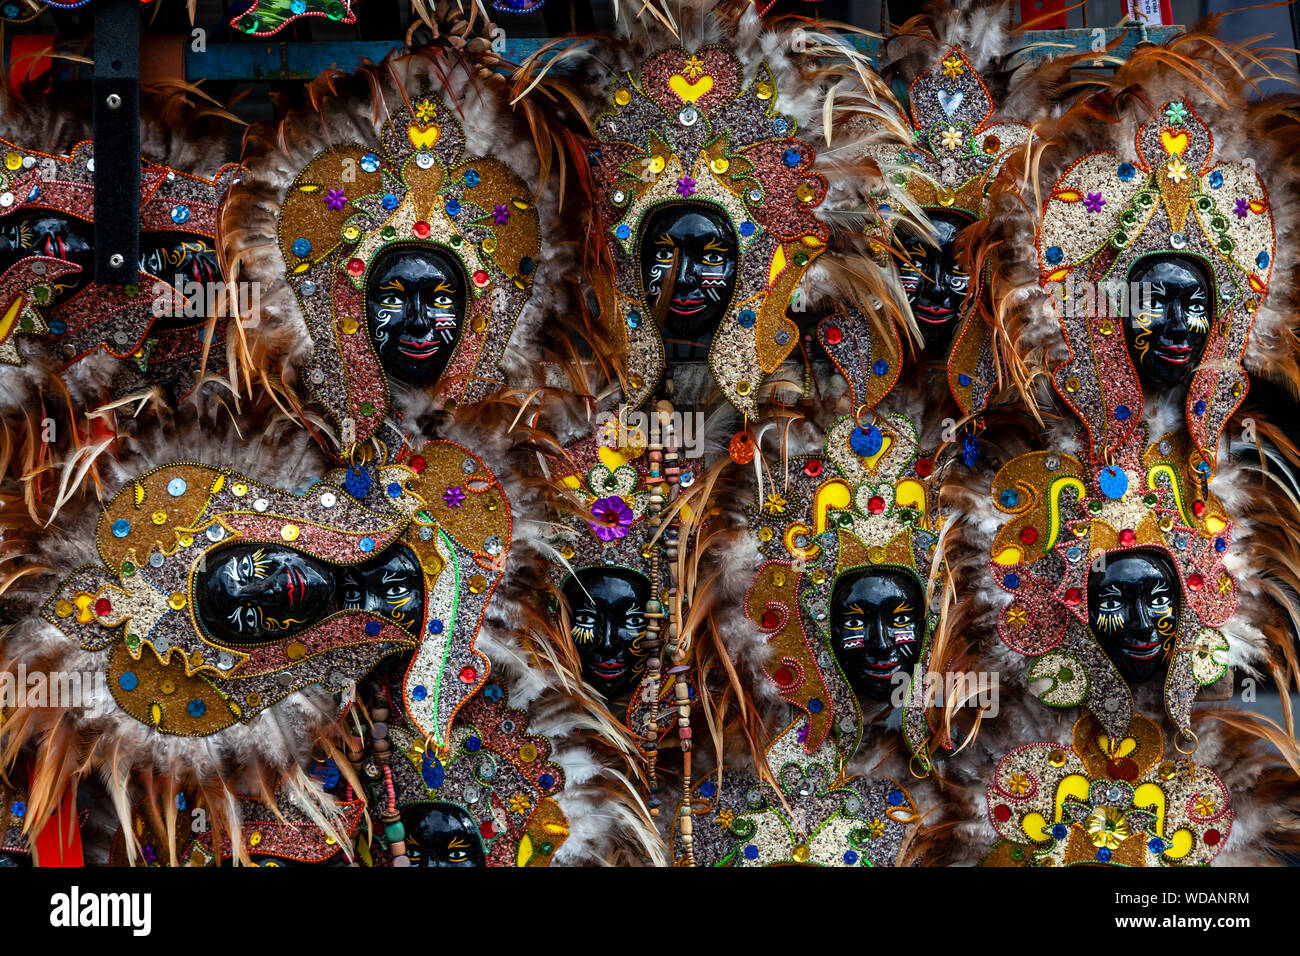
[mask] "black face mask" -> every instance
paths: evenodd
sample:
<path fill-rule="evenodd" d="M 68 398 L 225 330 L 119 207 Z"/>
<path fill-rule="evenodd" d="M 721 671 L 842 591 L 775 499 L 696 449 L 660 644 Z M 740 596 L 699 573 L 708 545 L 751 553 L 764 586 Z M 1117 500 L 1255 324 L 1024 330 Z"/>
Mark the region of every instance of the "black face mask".
<path fill-rule="evenodd" d="M 897 685 L 896 674 L 910 674 L 918 658 L 925 631 L 925 612 L 920 585 L 909 575 L 899 571 L 871 570 L 842 578 L 836 583 L 831 602 L 832 646 L 837 659 L 855 692 L 861 697 L 877 701 L 888 701 Z"/>
<path fill-rule="evenodd" d="M 233 647 L 273 642 L 302 633 L 341 608 L 364 608 L 386 617 L 390 608 L 402 616 L 390 618 L 413 635 L 423 617 L 423 577 L 413 555 L 404 546 L 394 545 L 363 565 L 346 568 L 334 566 L 287 547 L 274 545 L 236 544 L 212 555 L 196 581 L 200 622 L 216 640 Z"/>
<path fill-rule="evenodd" d="M 426 867 L 485 867 L 486 858 L 478 828 L 465 810 L 452 804 L 437 803 L 417 805 L 402 811 L 402 820 L 406 833 L 406 847 L 411 866 Z"/>
<path fill-rule="evenodd" d="M 645 611 L 650 594 L 650 584 L 646 578 L 631 571 L 588 569 L 578 573 L 580 581 L 570 578 L 564 586 L 563 593 L 570 615 L 571 633 L 581 661 L 584 679 L 608 700 L 614 700 L 637 683 L 644 668 L 645 651 L 638 645 L 648 629 Z"/>
<path fill-rule="evenodd" d="M 465 277 L 458 263 L 447 253 L 429 246 L 404 245 L 390 248 L 379 255 L 370 270 L 366 291 L 366 308 L 368 331 L 381 365 L 390 376 L 414 385 L 432 385 L 446 368 L 456 344 L 466 314 L 467 294 Z"/>
<path fill-rule="evenodd" d="M 927 358 L 943 358 L 959 323 L 969 284 L 969 274 L 957 264 L 954 245 L 960 230 L 973 220 L 958 213 L 928 212 L 929 217 L 934 226 L 937 248 L 906 227 L 900 237 L 911 262 L 900 261 L 900 277 L 923 337 Z"/>
<path fill-rule="evenodd" d="M 665 340 L 676 340 L 677 350 L 707 351 L 720 321 L 730 305 L 735 290 L 739 243 L 730 222 L 721 212 L 704 206 L 677 203 L 658 208 L 644 223 L 640 241 L 640 263 L 642 287 L 650 313 L 642 319 L 658 318 Z"/>
<path fill-rule="evenodd" d="M 152 325 L 154 330 L 167 331 L 194 325 L 207 319 L 208 288 L 222 280 L 216 250 L 207 238 L 179 233 L 147 233 L 141 235 L 140 244 L 139 269 L 173 286 L 186 300 L 184 307 L 177 309 L 178 314 L 164 314 Z"/>
<path fill-rule="evenodd" d="M 1129 353 L 1142 381 L 1156 387 L 1168 387 L 1184 382 L 1200 363 L 1214 317 L 1214 287 L 1209 271 L 1195 258 L 1177 255 L 1161 255 L 1140 259 L 1130 271 L 1129 280 L 1140 288 L 1137 315 L 1126 316 L 1125 325 Z"/>
<path fill-rule="evenodd" d="M 1156 550 L 1138 549 L 1107 555 L 1104 571 L 1090 571 L 1088 586 L 1090 625 L 1100 645 L 1128 681 L 1143 681 L 1153 676 L 1165 660 L 1161 645 L 1176 635 L 1181 607 L 1181 585 L 1168 556 Z"/>
<path fill-rule="evenodd" d="M 55 302 L 67 298 L 85 286 L 93 276 L 93 225 L 74 218 L 51 213 L 34 211 L 0 219 L 0 274 L 22 259 L 38 255 L 66 261 L 81 266 L 81 272 L 54 280 Z"/>

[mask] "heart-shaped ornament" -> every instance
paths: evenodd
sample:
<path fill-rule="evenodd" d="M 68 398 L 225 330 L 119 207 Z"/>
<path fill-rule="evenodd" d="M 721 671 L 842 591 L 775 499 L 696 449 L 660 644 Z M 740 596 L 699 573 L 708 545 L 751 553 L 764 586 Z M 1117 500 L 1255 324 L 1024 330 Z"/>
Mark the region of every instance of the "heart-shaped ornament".
<path fill-rule="evenodd" d="M 946 116 L 951 117 L 960 106 L 964 99 L 964 92 L 959 90 L 957 91 L 949 91 L 941 90 L 936 92 L 936 97 L 942 109 Z"/>
<path fill-rule="evenodd" d="M 413 123 L 408 126 L 408 137 L 413 146 L 417 149 L 425 149 L 432 148 L 440 138 L 441 131 L 439 124 L 430 124 L 424 127 L 418 127 Z"/>
<path fill-rule="evenodd" d="M 706 74 L 693 82 L 689 81 L 683 74 L 678 73 L 669 77 L 669 87 L 676 95 L 684 101 L 694 103 L 711 90 L 714 84 L 713 78 Z"/>
<path fill-rule="evenodd" d="M 1185 130 L 1173 130 L 1165 128 L 1160 131 L 1160 144 L 1168 156 L 1181 156 L 1186 150 L 1190 141 L 1189 133 Z"/>

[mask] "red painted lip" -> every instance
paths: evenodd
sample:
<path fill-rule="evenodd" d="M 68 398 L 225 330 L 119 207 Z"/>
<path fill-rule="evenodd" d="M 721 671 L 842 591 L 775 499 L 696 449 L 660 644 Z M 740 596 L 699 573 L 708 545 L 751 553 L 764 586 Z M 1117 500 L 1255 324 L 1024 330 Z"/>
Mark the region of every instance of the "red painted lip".
<path fill-rule="evenodd" d="M 935 309 L 931 307 L 918 305 L 913 308 L 917 318 L 928 324 L 942 324 L 950 321 L 955 314 L 955 311 L 950 309 Z M 928 318 L 927 316 L 934 316 L 934 318 Z"/>
<path fill-rule="evenodd" d="M 593 671 L 599 676 L 606 679 L 612 679 L 621 676 L 627 669 L 624 665 L 613 663 L 608 664 L 597 662 L 592 665 Z"/>
<path fill-rule="evenodd" d="M 1138 660 L 1148 660 L 1154 658 L 1159 652 L 1162 646 L 1162 642 L 1157 641 L 1153 643 L 1137 643 L 1125 644 L 1123 648 L 1125 655 Z"/>
<path fill-rule="evenodd" d="M 692 315 L 704 310 L 707 306 L 703 299 L 695 299 L 673 299 L 670 311 L 679 315 Z"/>
<path fill-rule="evenodd" d="M 1163 360 L 1172 364 L 1185 364 L 1191 360 L 1192 346 L 1161 346 L 1156 349 L 1157 355 Z"/>
<path fill-rule="evenodd" d="M 431 357 L 440 349 L 440 343 L 433 341 L 400 338 L 399 343 L 399 352 L 407 357 L 419 359 Z"/>
<path fill-rule="evenodd" d="M 864 663 L 864 667 L 869 670 L 877 672 L 882 676 L 888 676 L 897 671 L 901 665 L 899 661 L 885 664 L 878 664 Z"/>

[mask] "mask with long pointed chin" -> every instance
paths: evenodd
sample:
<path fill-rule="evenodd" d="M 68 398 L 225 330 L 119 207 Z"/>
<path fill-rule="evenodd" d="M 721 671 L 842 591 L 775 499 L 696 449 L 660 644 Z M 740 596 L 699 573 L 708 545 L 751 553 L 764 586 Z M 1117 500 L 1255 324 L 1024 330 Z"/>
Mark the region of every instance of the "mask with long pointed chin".
<path fill-rule="evenodd" d="M 1135 549 L 1106 555 L 1103 568 L 1090 570 L 1088 586 L 1089 622 L 1097 641 L 1124 677 L 1132 683 L 1147 680 L 1157 672 L 1166 658 L 1165 645 L 1176 636 L 1181 608 L 1181 584 L 1168 555 L 1153 549 Z"/>
<path fill-rule="evenodd" d="M 696 204 L 673 203 L 658 209 L 644 221 L 640 239 L 640 262 L 642 286 L 650 314 L 658 319 L 667 346 L 673 351 L 707 349 L 722 317 L 730 305 L 736 286 L 739 245 L 732 225 L 720 211 Z"/>
<path fill-rule="evenodd" d="M 896 570 L 875 569 L 844 576 L 837 582 L 831 598 L 831 636 L 834 653 L 851 686 L 860 697 L 878 701 L 889 700 L 895 688 L 910 674 L 919 656 L 925 633 L 926 618 L 920 585 L 910 575 Z"/>
<path fill-rule="evenodd" d="M 571 632 L 581 662 L 584 679 L 608 700 L 614 700 L 636 684 L 644 670 L 645 652 L 640 645 L 647 631 L 646 605 L 650 595 L 650 585 L 646 578 L 634 572 L 616 569 L 586 569 L 567 581 L 563 588 L 563 595 L 568 607 Z"/>
<path fill-rule="evenodd" d="M 1200 363 L 1214 319 L 1214 286 L 1209 272 L 1199 260 L 1185 255 L 1164 254 L 1140 258 L 1129 271 L 1130 284 L 1138 290 L 1135 303 L 1125 321 L 1126 339 L 1130 356 L 1143 382 L 1160 389 L 1185 382 Z"/>
<path fill-rule="evenodd" d="M 449 254 L 433 246 L 402 245 L 388 248 L 378 255 L 371 267 L 366 286 L 366 314 L 369 335 L 380 364 L 388 375 L 412 385 L 432 385 L 446 368 L 459 338 L 467 308 L 467 287 L 463 270 Z"/>

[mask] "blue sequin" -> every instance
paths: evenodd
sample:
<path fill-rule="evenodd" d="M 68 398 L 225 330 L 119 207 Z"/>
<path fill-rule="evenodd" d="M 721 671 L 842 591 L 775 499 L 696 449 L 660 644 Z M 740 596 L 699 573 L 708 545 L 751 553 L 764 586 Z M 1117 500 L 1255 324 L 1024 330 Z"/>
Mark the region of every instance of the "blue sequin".
<path fill-rule="evenodd" d="M 189 221 L 191 214 L 189 208 L 183 205 L 177 205 L 172 208 L 171 213 L 171 217 L 174 223 L 178 224 L 183 224 Z"/>
<path fill-rule="evenodd" d="M 459 215 L 461 208 L 459 201 L 455 199 L 447 199 L 445 206 L 446 211 L 449 216 L 455 216 Z"/>
<path fill-rule="evenodd" d="M 374 540 L 368 537 L 363 537 L 359 543 L 359 549 L 365 553 L 369 553 L 373 551 L 375 546 Z"/>
<path fill-rule="evenodd" d="M 887 374 L 889 368 L 888 363 L 884 360 L 877 360 L 873 366 L 874 375 L 881 376 Z"/>
<path fill-rule="evenodd" d="M 124 538 L 129 535 L 131 528 L 130 522 L 125 519 L 116 519 L 112 525 L 112 532 L 115 537 Z"/>
<path fill-rule="evenodd" d="M 308 256 L 312 248 L 311 242 L 305 238 L 300 237 L 294 240 L 292 244 L 292 250 L 293 254 L 301 258 Z"/>
<path fill-rule="evenodd" d="M 794 167 L 798 165 L 802 158 L 801 152 L 795 148 L 787 148 L 783 153 L 783 162 L 788 167 Z"/>
<path fill-rule="evenodd" d="M 428 750 L 424 750 L 421 761 L 421 775 L 428 789 L 437 789 L 441 787 L 445 779 L 445 772 L 441 761 Z"/>
<path fill-rule="evenodd" d="M 707 797 L 711 798 L 717 793 L 716 785 L 711 779 L 703 783 L 700 787 L 700 793 Z"/>
<path fill-rule="evenodd" d="M 1019 504 L 1020 496 L 1017 490 L 1013 489 L 1007 489 L 1000 493 L 999 500 L 1003 506 L 1009 508 L 1014 508 Z"/>
<path fill-rule="evenodd" d="M 749 237 L 753 235 L 755 231 L 755 226 L 753 222 L 746 220 L 741 223 L 739 228 L 740 234 L 744 237 Z"/>
<path fill-rule="evenodd" d="M 1103 494 L 1108 498 L 1115 500 L 1122 499 L 1127 492 L 1129 484 L 1128 476 L 1124 469 L 1113 466 L 1108 466 L 1101 469 L 1098 475 L 1098 484 Z"/>
<path fill-rule="evenodd" d="M 118 681 L 121 689 L 129 692 L 135 690 L 138 685 L 138 677 L 134 672 L 126 671 L 120 674 Z"/>
<path fill-rule="evenodd" d="M 365 626 L 365 631 L 368 636 L 376 636 L 380 633 L 381 625 L 376 621 L 368 621 Z"/>
<path fill-rule="evenodd" d="M 963 373 L 958 376 L 959 385 L 963 387 L 971 386 L 972 378 L 968 375 Z"/>
<path fill-rule="evenodd" d="M 27 809 L 25 802 L 21 801 L 15 801 L 12 805 L 12 812 L 15 817 L 20 818 L 26 817 L 25 816 Z"/>
<path fill-rule="evenodd" d="M 466 737 L 465 745 L 467 750 L 471 752 L 477 752 L 482 747 L 481 739 L 475 736 Z"/>
<path fill-rule="evenodd" d="M 188 805 L 184 794 L 177 794 L 173 800 L 177 810 L 184 811 Z"/>
<path fill-rule="evenodd" d="M 626 240 L 630 235 L 630 227 L 626 224 L 621 224 L 615 228 L 615 236 L 621 240 Z"/>
<path fill-rule="evenodd" d="M 1204 415 L 1206 410 L 1206 403 L 1202 400 L 1198 400 L 1193 407 L 1194 414 L 1198 416 Z"/>
<path fill-rule="evenodd" d="M 175 497 L 179 497 L 185 493 L 187 489 L 187 482 L 182 478 L 174 478 L 168 482 L 167 489 L 170 496 Z"/>
<path fill-rule="evenodd" d="M 904 801 L 904 796 L 902 792 L 896 789 L 890 792 L 887 799 L 891 807 L 899 807 Z"/>
<path fill-rule="evenodd" d="M 1222 553 L 1226 550 L 1227 546 L 1226 540 L 1221 537 L 1215 539 L 1214 546 L 1217 553 Z"/>
<path fill-rule="evenodd" d="M 1049 246 L 1045 252 L 1045 259 L 1048 264 L 1053 265 L 1057 265 L 1062 261 L 1064 257 L 1062 249 L 1058 246 Z"/>
<path fill-rule="evenodd" d="M 742 309 L 738 315 L 738 321 L 741 326 L 745 328 L 752 328 L 756 323 L 756 314 L 750 309 Z"/>
<path fill-rule="evenodd" d="M 191 700 L 187 705 L 187 711 L 192 718 L 201 718 L 206 713 L 207 707 L 206 703 L 202 700 L 197 698 Z"/>
<path fill-rule="evenodd" d="M 1224 179 L 1223 178 L 1222 172 L 1216 170 L 1210 174 L 1209 181 L 1210 187 L 1217 190 L 1222 187 Z"/>
<path fill-rule="evenodd" d="M 55 335 L 63 335 L 66 331 L 66 323 L 61 320 L 57 320 L 50 321 L 48 326 L 51 333 Z"/>
<path fill-rule="evenodd" d="M 1062 823 L 1056 823 L 1052 829 L 1052 834 L 1057 840 L 1066 838 L 1068 834 L 1068 827 Z"/>
<path fill-rule="evenodd" d="M 1133 180 L 1136 174 L 1136 170 L 1132 163 L 1125 162 L 1120 165 L 1117 170 L 1117 174 L 1120 180 L 1124 182 L 1129 182 Z"/>
<path fill-rule="evenodd" d="M 1129 419 L 1131 415 L 1131 409 L 1125 403 L 1117 406 L 1114 413 L 1116 420 L 1125 421 Z"/>
<path fill-rule="evenodd" d="M 1263 269 L 1267 268 L 1271 260 L 1267 252 L 1268 251 L 1261 251 L 1256 258 L 1256 264 L 1259 269 Z"/>
<path fill-rule="evenodd" d="M 1162 853 L 1165 847 L 1164 841 L 1158 837 L 1153 837 L 1148 843 L 1148 847 L 1151 852 L 1158 854 Z"/>
<path fill-rule="evenodd" d="M 387 493 L 390 498 L 401 498 L 403 491 L 401 484 L 397 482 L 390 482 L 387 488 Z"/>
<path fill-rule="evenodd" d="M 465 181 L 468 186 L 472 188 L 477 186 L 481 179 L 479 172 L 474 169 L 466 170 L 465 177 Z"/>
<path fill-rule="evenodd" d="M 759 852 L 756 846 L 751 844 L 744 847 L 744 856 L 748 859 L 753 860 L 758 858 Z"/>
<path fill-rule="evenodd" d="M 532 274 L 535 268 L 534 260 L 530 257 L 522 257 L 519 263 L 519 270 L 521 274 L 526 275 Z"/>
<path fill-rule="evenodd" d="M 291 12 L 297 15 L 303 15 L 306 11 L 306 0 L 292 0 L 290 7 Z"/>
<path fill-rule="evenodd" d="M 820 713 L 824 706 L 823 702 L 818 698 L 813 697 L 808 701 L 808 711 L 813 714 Z"/>
<path fill-rule="evenodd" d="M 1018 588 L 1020 581 L 1018 575 L 1011 573 L 1004 576 L 1004 586 L 1012 591 Z"/>
<path fill-rule="evenodd" d="M 640 324 L 640 317 L 638 311 L 629 311 L 626 318 L 628 327 L 634 329 L 638 328 Z"/>
<path fill-rule="evenodd" d="M 361 157 L 360 164 L 363 170 L 368 173 L 373 173 L 379 170 L 380 164 L 380 159 L 376 153 L 368 152 Z"/>
<path fill-rule="evenodd" d="M 788 122 L 783 118 L 778 118 L 773 121 L 772 127 L 775 133 L 782 136 L 788 132 L 789 128 Z"/>
<path fill-rule="evenodd" d="M 371 487 L 371 480 L 368 471 L 361 466 L 354 465 L 349 467 L 346 472 L 343 487 L 346 492 L 353 497 L 360 499 L 368 495 Z"/>
<path fill-rule="evenodd" d="M 859 858 L 857 852 L 850 850 L 845 852 L 843 858 L 846 865 L 852 866 L 856 864 Z"/>
<path fill-rule="evenodd" d="M 396 209 L 400 203 L 396 194 L 388 193 L 383 196 L 381 201 L 384 209 L 390 211 Z"/>
<path fill-rule="evenodd" d="M 962 459 L 966 467 L 972 467 L 976 464 L 978 457 L 979 444 L 975 436 L 969 434 L 963 439 L 962 455 Z"/>
<path fill-rule="evenodd" d="M 1110 850 L 1103 847 L 1098 850 L 1096 855 L 1098 860 L 1102 862 L 1109 862 L 1112 855 Z"/>
<path fill-rule="evenodd" d="M 424 701 L 427 697 L 428 692 L 426 687 L 423 685 L 416 685 L 412 690 L 412 698 L 417 701 Z"/>
<path fill-rule="evenodd" d="M 430 633 L 436 635 L 442 633 L 444 627 L 443 622 L 439 619 L 434 619 L 429 622 L 427 627 Z"/>
<path fill-rule="evenodd" d="M 500 699 L 502 695 L 502 691 L 499 685 L 495 684 L 489 684 L 483 691 L 484 695 L 490 700 L 495 702 Z"/>
<path fill-rule="evenodd" d="M 553 788 L 555 784 L 555 777 L 550 774 L 543 774 L 538 778 L 538 782 L 543 790 L 549 790 Z"/>

